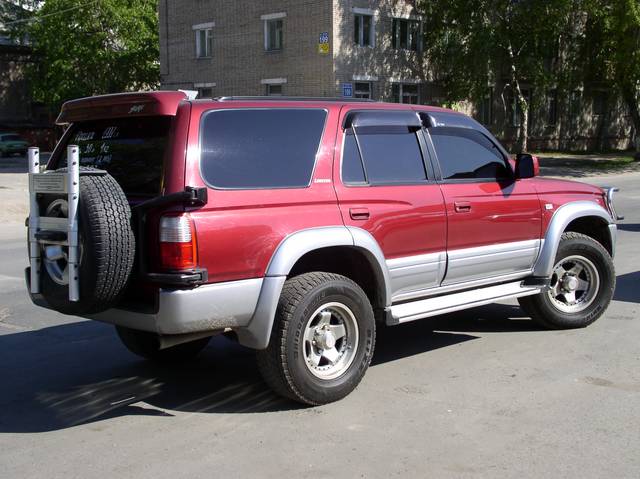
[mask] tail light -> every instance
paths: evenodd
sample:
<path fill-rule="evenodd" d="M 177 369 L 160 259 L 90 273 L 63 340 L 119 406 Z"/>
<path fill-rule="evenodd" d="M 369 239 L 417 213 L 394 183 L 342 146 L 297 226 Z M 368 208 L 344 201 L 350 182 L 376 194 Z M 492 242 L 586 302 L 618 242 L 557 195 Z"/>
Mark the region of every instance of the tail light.
<path fill-rule="evenodd" d="M 188 215 L 181 215 L 179 216 L 163 216 L 160 220 L 160 265 L 163 270 L 168 271 L 182 271 L 195 269 L 197 265 L 197 246 L 196 233 L 192 221 Z"/>

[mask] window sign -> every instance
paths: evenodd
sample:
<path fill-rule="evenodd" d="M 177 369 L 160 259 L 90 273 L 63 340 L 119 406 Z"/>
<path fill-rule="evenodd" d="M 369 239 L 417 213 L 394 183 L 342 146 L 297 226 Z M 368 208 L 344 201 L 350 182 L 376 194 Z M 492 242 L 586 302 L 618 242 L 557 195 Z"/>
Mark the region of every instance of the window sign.
<path fill-rule="evenodd" d="M 353 97 L 353 84 L 351 83 L 343 83 L 342 86 L 342 96 L 350 98 Z"/>

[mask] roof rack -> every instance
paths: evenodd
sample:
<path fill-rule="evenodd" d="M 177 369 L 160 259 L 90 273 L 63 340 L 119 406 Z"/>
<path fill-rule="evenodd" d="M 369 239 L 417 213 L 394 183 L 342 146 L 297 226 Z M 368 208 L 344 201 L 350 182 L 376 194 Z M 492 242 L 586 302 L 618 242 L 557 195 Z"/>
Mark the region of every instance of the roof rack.
<path fill-rule="evenodd" d="M 299 101 L 344 102 L 368 103 L 375 102 L 375 100 L 365 99 L 330 97 L 312 97 L 290 96 L 223 96 L 214 98 L 214 100 L 223 102 L 228 101 Z"/>

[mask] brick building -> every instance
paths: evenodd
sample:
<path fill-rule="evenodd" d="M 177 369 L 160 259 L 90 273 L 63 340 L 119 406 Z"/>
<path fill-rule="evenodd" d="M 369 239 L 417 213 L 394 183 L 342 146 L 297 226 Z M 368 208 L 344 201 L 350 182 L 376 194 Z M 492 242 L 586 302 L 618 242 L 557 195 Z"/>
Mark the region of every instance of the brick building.
<path fill-rule="evenodd" d="M 423 53 L 422 37 L 424 19 L 411 0 L 238 0 L 233 2 L 220 0 L 159 0 L 161 84 L 166 89 L 197 89 L 202 97 L 236 95 L 349 96 L 404 103 L 441 104 L 443 99 L 437 85 L 437 75 L 428 68 Z M 621 102 L 604 90 L 585 88 L 563 96 L 554 91 L 529 93 L 539 97 L 531 116 L 530 149 L 625 149 L 631 147 L 632 129 Z M 474 104 L 462 105 L 509 145 L 518 136 L 519 120 L 514 103 L 504 82 L 498 81 L 487 89 L 486 100 Z"/>

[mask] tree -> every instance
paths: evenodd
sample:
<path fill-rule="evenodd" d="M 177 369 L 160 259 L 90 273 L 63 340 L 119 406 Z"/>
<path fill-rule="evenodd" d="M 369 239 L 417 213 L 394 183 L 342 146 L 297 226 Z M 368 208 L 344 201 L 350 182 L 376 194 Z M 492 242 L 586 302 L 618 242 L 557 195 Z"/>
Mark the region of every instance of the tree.
<path fill-rule="evenodd" d="M 580 60 L 575 67 L 582 73 L 586 81 L 604 84 L 620 95 L 627 107 L 635 130 L 635 138 L 636 158 L 640 159 L 640 2 L 636 0 L 586 0 L 584 7 L 587 14 L 587 19 L 583 37 Z"/>
<path fill-rule="evenodd" d="M 43 102 L 56 111 L 64 101 L 79 97 L 157 87 L 159 80 L 159 51 L 157 5 L 157 0 L 47 0 L 36 8 L 30 21 L 22 22 L 19 34 L 25 33 L 30 39 L 37 62 L 29 69 L 28 74 L 34 100 Z"/>
<path fill-rule="evenodd" d="M 427 23 L 425 44 L 430 66 L 437 72 L 448 100 L 452 102 L 468 99 L 480 99 L 489 85 L 498 79 L 506 78 L 520 115 L 520 127 L 518 137 L 518 150 L 526 151 L 529 133 L 529 113 L 531 100 L 524 95 L 522 86 L 523 82 L 542 91 L 557 82 L 558 78 L 549 60 L 556 60 L 561 35 L 570 30 L 572 0 L 421 0 L 420 7 L 425 14 Z"/>

